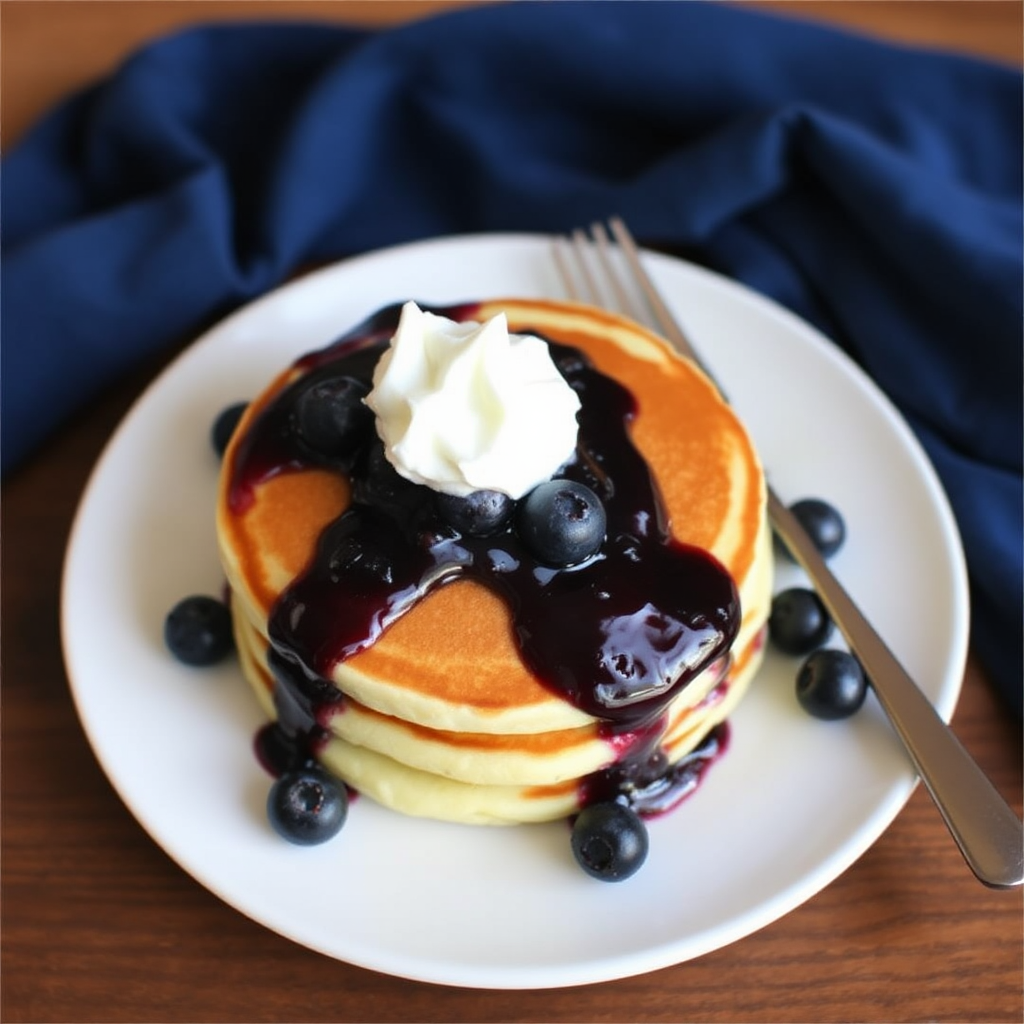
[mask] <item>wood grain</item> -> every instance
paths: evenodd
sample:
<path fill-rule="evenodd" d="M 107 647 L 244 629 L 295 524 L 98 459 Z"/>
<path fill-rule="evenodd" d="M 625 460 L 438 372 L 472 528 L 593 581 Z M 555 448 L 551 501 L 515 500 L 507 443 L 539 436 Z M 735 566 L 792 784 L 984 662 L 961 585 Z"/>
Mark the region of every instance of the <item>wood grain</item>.
<path fill-rule="evenodd" d="M 632 979 L 566 990 L 499 993 L 409 983 L 332 961 L 275 935 L 225 905 L 185 874 L 152 842 L 115 795 L 88 746 L 74 712 L 60 651 L 59 590 L 63 554 L 77 502 L 92 466 L 121 416 L 170 355 L 131 376 L 66 428 L 4 486 L 2 587 L 3 661 L 0 827 L 3 841 L 0 1018 L 6 1021 L 723 1021 L 1022 1021 L 1022 894 L 987 891 L 970 876 L 926 795 L 918 790 L 886 834 L 838 880 L 794 912 L 742 941 L 688 963 Z M 2 7 L 2 138 L 11 142 L 55 98 L 110 69 L 131 48 L 173 27 L 209 17 L 317 17 L 384 22 L 425 15 L 444 3 L 240 3 L 4 3 Z M 948 47 L 1020 63 L 1021 11 L 1019 3 L 836 3 L 757 5 L 836 22 L 900 41 Z M 955 731 L 1009 801 L 1021 813 L 1021 731 L 1000 706 L 977 665 L 971 661 L 954 721 Z"/>

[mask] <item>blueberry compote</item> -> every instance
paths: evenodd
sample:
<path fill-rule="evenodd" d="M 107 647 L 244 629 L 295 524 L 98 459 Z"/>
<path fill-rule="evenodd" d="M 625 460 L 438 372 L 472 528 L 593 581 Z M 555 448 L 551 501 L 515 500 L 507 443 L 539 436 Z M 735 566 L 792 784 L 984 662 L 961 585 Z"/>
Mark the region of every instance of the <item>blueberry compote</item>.
<path fill-rule="evenodd" d="M 347 377 L 353 394 L 368 391 L 374 367 L 395 331 L 401 306 L 386 307 L 326 349 L 304 357 L 297 366 L 303 373 L 262 411 L 238 449 L 230 494 L 233 509 L 244 512 L 258 483 L 275 474 L 313 466 L 333 468 L 351 480 L 350 506 L 322 531 L 315 557 L 279 598 L 268 623 L 279 723 L 285 742 L 273 759 L 283 769 L 288 748 L 298 760 L 309 756 L 325 736 L 326 721 L 343 697 L 329 680 L 333 665 L 371 645 L 389 625 L 433 589 L 459 577 L 472 578 L 500 595 L 510 610 L 515 635 L 524 663 L 545 685 L 599 720 L 609 741 L 625 752 L 613 772 L 598 773 L 583 788 L 581 799 L 631 799 L 642 812 L 655 813 L 680 795 L 693 784 L 697 764 L 712 760 L 724 737 L 714 734 L 686 768 L 668 773 L 659 744 L 667 705 L 688 682 L 716 659 L 724 659 L 739 626 L 739 601 L 732 578 L 711 555 L 670 538 L 659 495 L 646 463 L 630 440 L 628 425 L 636 412 L 635 399 L 621 384 L 597 371 L 581 351 L 550 341 L 553 360 L 581 400 L 577 451 L 557 475 L 591 487 L 604 505 L 608 528 L 599 550 L 579 564 L 559 569 L 541 564 L 517 535 L 514 515 L 500 531 L 480 537 L 462 533 L 440 511 L 437 492 L 404 479 L 390 466 L 369 417 L 352 416 L 352 443 L 323 452 L 303 438 L 297 410 L 308 389 Z M 456 321 L 474 318 L 475 305 L 431 310 Z"/>

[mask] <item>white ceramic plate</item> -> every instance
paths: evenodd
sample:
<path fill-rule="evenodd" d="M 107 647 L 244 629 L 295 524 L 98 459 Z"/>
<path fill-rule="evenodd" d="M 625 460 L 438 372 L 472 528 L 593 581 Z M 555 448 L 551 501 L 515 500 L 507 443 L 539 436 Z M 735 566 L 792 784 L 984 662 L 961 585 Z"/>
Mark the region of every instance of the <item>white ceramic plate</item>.
<path fill-rule="evenodd" d="M 278 933 L 330 956 L 394 975 L 452 985 L 497 988 L 540 988 L 588 983 L 645 972 L 691 958 L 739 939 L 785 914 L 828 884 L 868 848 L 905 804 L 916 777 L 872 696 L 854 721 L 826 724 L 805 716 L 792 695 L 796 661 L 772 654 L 733 720 L 732 747 L 686 804 L 650 825 L 651 853 L 642 871 L 626 882 L 609 885 L 586 878 L 572 860 L 565 823 L 504 829 L 475 828 L 404 818 L 363 799 L 355 801 L 341 837 L 316 849 L 292 847 L 270 831 L 263 809 L 269 781 L 251 752 L 259 714 L 235 664 L 199 671 L 178 665 L 163 648 L 164 614 L 183 595 L 222 591 L 212 518 L 218 464 L 208 442 L 209 426 L 223 406 L 252 396 L 291 358 L 326 343 L 381 305 L 410 298 L 437 304 L 497 296 L 561 296 L 548 239 L 535 236 L 471 236 L 408 245 L 344 262 L 276 291 L 232 316 L 184 353 L 140 399 L 104 452 L 82 502 L 67 555 L 63 599 L 64 645 L 75 701 L 93 748 L 118 793 L 148 832 L 186 871 L 229 904 Z M 647 264 L 753 433 L 775 488 L 786 501 L 815 494 L 835 502 L 848 520 L 849 539 L 832 566 L 946 719 L 954 709 L 966 653 L 968 608 L 964 566 L 955 525 L 934 473 L 904 423 L 863 374 L 819 334 L 780 308 L 742 287 L 683 262 L 648 253 Z M 777 590 L 798 580 L 795 568 L 780 562 Z"/>

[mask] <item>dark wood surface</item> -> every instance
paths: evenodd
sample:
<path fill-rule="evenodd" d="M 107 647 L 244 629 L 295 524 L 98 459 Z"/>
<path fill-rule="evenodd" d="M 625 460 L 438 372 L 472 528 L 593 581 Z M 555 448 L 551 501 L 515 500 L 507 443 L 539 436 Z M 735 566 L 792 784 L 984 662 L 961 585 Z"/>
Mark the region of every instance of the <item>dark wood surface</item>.
<path fill-rule="evenodd" d="M 2 499 L 2 928 L 0 934 L 0 1020 L 17 1021 L 1017 1021 L 1024 1019 L 1021 892 L 989 892 L 971 876 L 926 795 L 919 790 L 883 837 L 835 883 L 790 914 L 750 937 L 691 962 L 632 979 L 571 989 L 506 993 L 456 989 L 401 981 L 336 962 L 282 939 L 223 904 L 174 864 L 131 817 L 98 767 L 73 710 L 60 649 L 58 622 L 60 571 L 72 517 L 93 464 L 130 403 L 161 366 L 155 363 L 122 383 L 65 429 L 4 485 Z M 173 26 L 210 17 L 302 16 L 382 22 L 422 16 L 445 4 L 415 3 L 3 3 L 2 8 L 2 132 L 8 146 L 51 101 L 107 70 L 131 47 Z M 827 2 L 759 5 L 848 25 L 882 36 L 1021 62 L 1020 3 Z M 954 721 L 957 734 L 1017 811 L 1021 813 L 1022 751 L 1020 726 L 1007 717 L 972 659 Z"/>

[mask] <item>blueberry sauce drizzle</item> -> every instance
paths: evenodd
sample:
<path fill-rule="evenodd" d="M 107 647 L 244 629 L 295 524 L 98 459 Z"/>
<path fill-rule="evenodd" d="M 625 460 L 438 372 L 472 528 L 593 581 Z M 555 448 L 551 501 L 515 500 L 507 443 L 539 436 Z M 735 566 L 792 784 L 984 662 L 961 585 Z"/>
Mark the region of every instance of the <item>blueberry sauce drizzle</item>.
<path fill-rule="evenodd" d="M 728 747 L 730 732 L 729 722 L 722 722 L 709 731 L 698 746 L 670 766 L 663 748 L 657 740 L 643 745 L 612 765 L 594 772 L 583 780 L 579 794 L 580 807 L 621 800 L 644 818 L 658 817 L 671 811 L 697 788 L 709 767 L 724 754 Z"/>
<path fill-rule="evenodd" d="M 577 452 L 557 475 L 586 484 L 601 497 L 607 516 L 607 535 L 598 553 L 581 565 L 558 569 L 539 564 L 509 525 L 493 537 L 464 536 L 440 516 L 432 489 L 406 481 L 389 464 L 369 417 L 360 425 L 362 435 L 346 457 L 323 455 L 307 447 L 295 425 L 296 398 L 312 383 L 342 374 L 369 388 L 373 368 L 397 326 L 400 304 L 385 308 L 327 348 L 306 356 L 297 365 L 305 373 L 273 399 L 252 425 L 237 453 L 229 499 L 233 511 L 242 512 L 251 504 L 256 485 L 274 475 L 311 466 L 331 467 L 350 478 L 351 505 L 321 533 L 314 559 L 280 596 L 269 618 L 270 658 L 280 730 L 309 757 L 327 737 L 327 724 L 343 697 L 329 680 L 333 665 L 370 646 L 390 624 L 435 588 L 459 577 L 476 580 L 501 596 L 510 610 L 516 639 L 525 664 L 546 686 L 599 720 L 609 741 L 635 736 L 619 764 L 589 779 L 581 794 L 586 802 L 629 791 L 653 814 L 678 800 L 722 747 L 721 733 L 713 733 L 683 768 L 668 771 L 658 742 L 667 706 L 687 683 L 730 648 L 739 626 L 739 600 L 732 578 L 709 553 L 679 543 L 669 535 L 661 500 L 646 463 L 629 438 L 628 424 L 636 413 L 635 399 L 621 384 L 597 371 L 579 350 L 549 341 L 556 366 L 581 398 Z M 475 305 L 430 310 L 457 321 L 473 317 Z"/>

